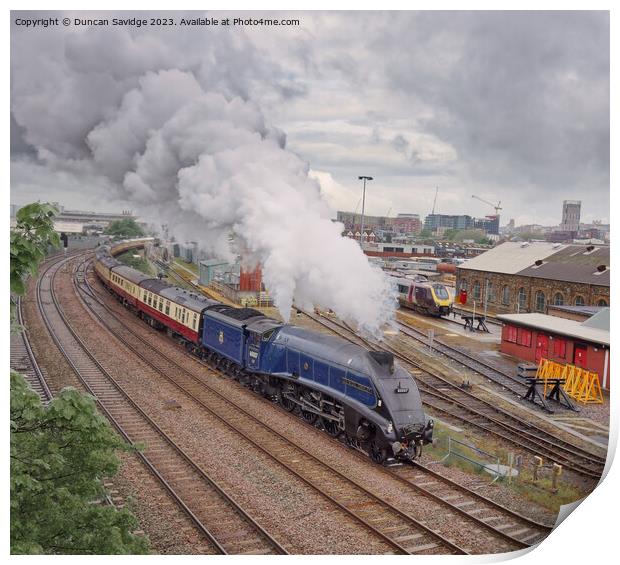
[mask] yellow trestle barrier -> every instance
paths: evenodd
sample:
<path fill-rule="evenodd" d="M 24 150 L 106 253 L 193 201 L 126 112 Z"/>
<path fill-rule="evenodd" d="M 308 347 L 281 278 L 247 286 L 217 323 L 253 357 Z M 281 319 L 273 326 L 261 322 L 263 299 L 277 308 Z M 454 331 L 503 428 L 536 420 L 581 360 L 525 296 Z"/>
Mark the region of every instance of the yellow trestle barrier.
<path fill-rule="evenodd" d="M 537 371 L 536 377 L 544 380 L 544 394 L 547 395 L 548 379 L 564 379 L 563 388 L 567 395 L 581 403 L 603 403 L 603 396 L 598 373 L 581 368 L 571 364 L 564 365 L 547 359 L 541 358 Z"/>

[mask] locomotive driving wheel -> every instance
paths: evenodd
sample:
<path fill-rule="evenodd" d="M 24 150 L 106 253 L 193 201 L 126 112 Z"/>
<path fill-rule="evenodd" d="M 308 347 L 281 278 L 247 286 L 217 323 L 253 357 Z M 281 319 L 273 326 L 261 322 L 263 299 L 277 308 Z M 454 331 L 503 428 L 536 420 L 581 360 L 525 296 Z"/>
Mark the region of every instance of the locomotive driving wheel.
<path fill-rule="evenodd" d="M 289 412 L 291 412 L 296 408 L 297 404 L 292 400 L 286 396 L 282 390 L 278 390 L 278 402 L 282 408 Z"/>
<path fill-rule="evenodd" d="M 337 421 L 332 420 L 327 418 L 321 417 L 321 423 L 324 429 L 329 435 L 333 437 L 337 437 L 340 435 L 341 431 L 340 427 Z"/>
<path fill-rule="evenodd" d="M 302 408 L 301 411 L 302 418 L 309 424 L 313 424 L 317 421 L 318 417 L 317 413 L 312 411 L 306 410 Z M 302 400 L 309 404 L 312 404 L 313 399 L 311 394 L 307 391 L 304 391 L 302 395 Z"/>
<path fill-rule="evenodd" d="M 382 447 L 378 447 L 374 442 L 371 443 L 369 455 L 374 462 L 378 464 L 383 464 L 387 458 L 387 452 L 386 448 Z"/>

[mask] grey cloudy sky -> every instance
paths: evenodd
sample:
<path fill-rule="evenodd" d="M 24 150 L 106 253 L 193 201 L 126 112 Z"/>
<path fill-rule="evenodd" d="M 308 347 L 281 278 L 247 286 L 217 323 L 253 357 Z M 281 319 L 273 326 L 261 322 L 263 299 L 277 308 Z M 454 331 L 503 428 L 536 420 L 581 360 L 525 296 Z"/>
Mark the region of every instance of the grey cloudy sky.
<path fill-rule="evenodd" d="M 118 146 L 106 146 L 107 155 L 93 155 L 93 143 L 104 122 L 128 101 L 128 95 L 148 73 L 177 69 L 193 75 L 200 87 L 230 99 L 237 96 L 255 105 L 267 124 L 286 134 L 286 147 L 306 161 L 333 209 L 355 209 L 361 196 L 360 173 L 376 177 L 368 189 L 367 212 L 373 214 L 411 212 L 426 215 L 432 207 L 435 186 L 439 186 L 438 212 L 483 215 L 493 210 L 470 196 L 502 201 L 504 222 L 513 217 L 518 223 L 559 224 L 562 199 L 582 199 L 582 219 L 609 219 L 609 18 L 606 12 L 350 12 L 310 13 L 298 12 L 289 14 L 261 13 L 252 16 L 300 18 L 299 27 L 172 28 L 124 27 L 26 29 L 12 25 L 12 132 L 12 202 L 22 203 L 37 198 L 61 201 L 66 207 L 118 209 L 132 205 L 118 185 L 133 165 L 130 158 L 118 175 L 108 167 L 110 154 L 130 147 L 139 154 L 143 148 L 131 144 L 135 120 L 119 133 Z M 156 103 L 164 106 L 176 96 L 172 82 Z M 92 13 L 71 13 L 71 17 L 93 17 Z"/>

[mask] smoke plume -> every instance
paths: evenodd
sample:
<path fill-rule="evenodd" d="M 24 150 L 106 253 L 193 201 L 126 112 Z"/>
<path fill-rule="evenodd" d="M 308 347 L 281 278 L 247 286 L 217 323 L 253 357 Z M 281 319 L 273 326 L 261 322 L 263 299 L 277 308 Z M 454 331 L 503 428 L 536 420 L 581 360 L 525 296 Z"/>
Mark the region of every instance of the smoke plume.
<path fill-rule="evenodd" d="M 356 243 L 341 236 L 343 225 L 333 222 L 317 181 L 308 177 L 309 165 L 287 149 L 284 133 L 266 123 L 252 91 L 268 86 L 278 92 L 279 71 L 250 49 L 241 34 L 213 35 L 209 44 L 184 50 L 163 38 L 112 31 L 62 36 L 43 34 L 37 41 L 14 31 L 13 47 L 20 46 L 26 54 L 33 49 L 44 47 L 32 61 L 19 55 L 13 70 L 12 113 L 26 143 L 37 151 L 38 159 L 52 170 L 62 169 L 72 174 L 103 175 L 121 198 L 131 201 L 143 217 L 162 223 L 181 241 L 197 241 L 201 248 L 229 261 L 240 248 L 246 261 L 262 264 L 264 281 L 283 317 L 288 319 L 292 302 L 307 309 L 318 303 L 375 334 L 392 317 L 395 302 L 393 289 L 380 270 L 372 268 Z M 257 84 L 256 69 L 269 70 L 272 82 Z M 114 49 L 123 46 L 123 54 L 99 57 L 104 44 Z M 228 234 L 234 233 L 239 249 L 232 249 Z"/>

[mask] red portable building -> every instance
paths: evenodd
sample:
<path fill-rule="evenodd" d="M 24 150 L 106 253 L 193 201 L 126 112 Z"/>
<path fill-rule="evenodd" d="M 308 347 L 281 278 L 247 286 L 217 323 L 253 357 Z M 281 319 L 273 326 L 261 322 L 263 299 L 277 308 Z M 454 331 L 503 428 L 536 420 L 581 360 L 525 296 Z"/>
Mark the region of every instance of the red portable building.
<path fill-rule="evenodd" d="M 610 351 L 609 308 L 607 308 L 583 322 L 537 313 L 499 315 L 498 319 L 503 322 L 501 346 L 501 351 L 517 358 L 537 364 L 542 357 L 563 364 L 573 364 L 598 373 L 602 388 L 610 390 Z"/>

